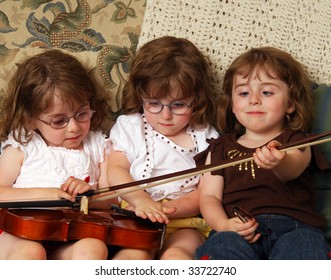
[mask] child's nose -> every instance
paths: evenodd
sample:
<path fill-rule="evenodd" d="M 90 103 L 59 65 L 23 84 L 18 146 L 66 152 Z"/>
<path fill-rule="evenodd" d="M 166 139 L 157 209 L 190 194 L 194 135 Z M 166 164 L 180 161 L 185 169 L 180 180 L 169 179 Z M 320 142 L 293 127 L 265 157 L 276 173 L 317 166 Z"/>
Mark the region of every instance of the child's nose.
<path fill-rule="evenodd" d="M 162 112 L 161 110 L 162 118 L 165 119 L 171 119 L 173 115 L 173 114 L 170 110 L 169 106 L 164 106 Z"/>
<path fill-rule="evenodd" d="M 260 99 L 257 93 L 251 93 L 250 96 L 249 101 L 250 105 L 253 105 L 260 104 Z"/>
<path fill-rule="evenodd" d="M 71 131 L 77 130 L 79 127 L 78 121 L 73 117 L 71 118 L 70 118 L 68 123 L 67 128 Z"/>

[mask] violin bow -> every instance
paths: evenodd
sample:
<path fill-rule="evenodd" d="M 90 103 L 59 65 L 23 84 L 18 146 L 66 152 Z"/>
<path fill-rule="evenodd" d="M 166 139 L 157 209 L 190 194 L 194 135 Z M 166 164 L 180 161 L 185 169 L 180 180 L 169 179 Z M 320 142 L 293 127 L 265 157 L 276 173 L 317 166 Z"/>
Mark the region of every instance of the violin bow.
<path fill-rule="evenodd" d="M 66 199 L 50 200 L 44 200 L 26 201 L 22 200 L 18 201 L 0 201 L 0 208 L 47 207 L 70 207 L 74 208 L 80 207 L 80 202 L 83 197 L 91 197 L 96 195 L 114 191 L 115 193 L 107 195 L 101 197 L 93 198 L 94 202 L 102 201 L 122 196 L 123 195 L 140 190 L 144 190 L 150 188 L 182 179 L 209 172 L 222 169 L 247 162 L 253 160 L 252 156 L 247 155 L 238 160 L 224 160 L 224 161 L 197 167 L 154 177 L 109 187 L 88 191 L 77 197 L 75 203 Z M 290 150 L 303 148 L 328 142 L 331 142 L 331 137 L 323 139 L 323 138 L 331 135 L 331 131 L 319 134 L 318 134 L 296 141 L 282 145 L 278 149 L 285 152 Z M 121 191 L 116 192 L 117 190 Z"/>
<path fill-rule="evenodd" d="M 115 191 L 121 189 L 125 189 L 106 196 L 100 197 L 93 199 L 93 201 L 102 201 L 113 198 L 121 196 L 135 191 L 142 190 L 168 183 L 172 182 L 204 173 L 222 169 L 247 162 L 253 160 L 252 156 L 246 155 L 248 156 L 244 156 L 239 160 L 234 160 L 232 159 L 189 169 L 184 170 L 164 175 L 154 177 L 147 179 L 136 181 L 121 185 L 95 190 L 95 194 L 98 194 L 111 191 Z M 299 149 L 328 142 L 331 142 L 331 138 L 320 139 L 331 135 L 331 131 L 323 133 L 314 135 L 309 137 L 296 141 L 282 145 L 278 149 L 284 152 L 289 151 L 295 149 Z M 126 189 L 126 188 L 134 186 L 136 187 L 130 189 Z"/>

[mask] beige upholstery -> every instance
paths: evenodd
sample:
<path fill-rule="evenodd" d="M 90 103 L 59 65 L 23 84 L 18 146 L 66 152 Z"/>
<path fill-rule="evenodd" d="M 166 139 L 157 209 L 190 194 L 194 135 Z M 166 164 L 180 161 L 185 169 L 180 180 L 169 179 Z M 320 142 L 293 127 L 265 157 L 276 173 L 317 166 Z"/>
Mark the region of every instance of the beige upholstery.
<path fill-rule="evenodd" d="M 331 0 L 279 0 L 275 1 L 269 0 L 264 1 L 260 0 L 170 0 L 147 0 L 147 5 L 141 33 L 139 40 L 139 46 L 154 38 L 164 35 L 172 35 L 192 40 L 211 60 L 213 71 L 215 75 L 215 86 L 219 87 L 225 70 L 233 59 L 248 48 L 269 45 L 280 48 L 290 53 L 308 67 L 313 82 L 331 84 Z"/>

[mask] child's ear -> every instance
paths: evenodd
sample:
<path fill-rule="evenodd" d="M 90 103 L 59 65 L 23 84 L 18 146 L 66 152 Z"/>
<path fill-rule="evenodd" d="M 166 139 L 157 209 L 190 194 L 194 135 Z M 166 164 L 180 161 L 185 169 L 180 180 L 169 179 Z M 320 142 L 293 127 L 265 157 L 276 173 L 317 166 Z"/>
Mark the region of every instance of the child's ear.
<path fill-rule="evenodd" d="M 289 106 L 286 112 L 288 113 L 286 114 L 290 114 L 294 112 L 295 110 L 295 105 L 293 104 L 289 104 Z"/>
<path fill-rule="evenodd" d="M 36 122 L 38 121 L 34 119 L 31 119 L 27 121 L 27 123 L 28 127 L 32 130 L 35 130 L 37 127 Z"/>

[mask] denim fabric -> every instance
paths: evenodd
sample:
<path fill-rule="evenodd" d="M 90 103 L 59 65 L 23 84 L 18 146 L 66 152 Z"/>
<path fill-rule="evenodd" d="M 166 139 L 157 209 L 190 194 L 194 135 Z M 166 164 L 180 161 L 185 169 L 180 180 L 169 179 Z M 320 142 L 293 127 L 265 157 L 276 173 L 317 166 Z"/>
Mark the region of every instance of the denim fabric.
<path fill-rule="evenodd" d="M 259 215 L 256 218 L 261 228 L 258 228 L 263 232 L 267 226 L 271 231 L 269 235 L 262 235 L 257 242 L 250 244 L 235 232 L 218 232 L 212 231 L 205 243 L 196 250 L 195 259 L 235 260 L 257 260 L 261 259 L 280 260 L 319 260 L 328 259 L 328 245 L 325 237 L 323 231 L 304 224 L 286 216 L 276 215 Z"/>

